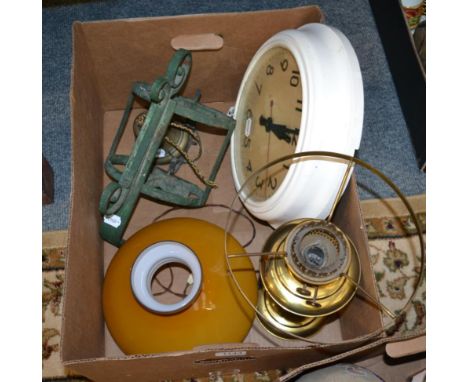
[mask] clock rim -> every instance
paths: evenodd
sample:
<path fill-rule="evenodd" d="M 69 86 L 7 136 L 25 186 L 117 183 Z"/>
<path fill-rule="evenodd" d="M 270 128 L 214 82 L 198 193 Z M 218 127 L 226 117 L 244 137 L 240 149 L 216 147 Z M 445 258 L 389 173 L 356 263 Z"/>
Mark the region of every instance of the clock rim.
<path fill-rule="evenodd" d="M 237 97 L 234 113 L 237 129 L 237 115 L 242 95 L 247 87 L 247 83 L 252 73 L 256 68 L 257 62 L 260 61 L 265 54 L 272 49 L 277 48 L 282 48 L 289 51 L 296 61 L 301 79 L 302 95 L 302 99 L 303 105 L 309 101 L 309 94 L 304 91 L 303 78 L 303 73 L 306 73 L 303 56 L 302 58 L 300 45 L 297 41 L 297 38 L 302 39 L 302 33 L 298 34 L 298 30 L 284 30 L 275 35 L 268 40 L 259 48 L 250 62 L 242 80 Z M 282 195 L 294 174 L 296 166 L 290 168 L 276 191 L 266 199 L 258 201 L 253 201 L 247 198 L 245 192 L 245 188 L 241 193 L 241 198 L 244 203 L 258 205 L 255 209 L 266 203 L 276 203 L 277 195 Z M 231 157 L 232 169 L 236 190 L 240 189 L 242 185 L 239 180 L 236 170 L 236 165 L 235 152 L 238 148 L 235 143 L 234 134 L 231 140 Z M 297 144 L 294 153 L 302 150 L 297 150 L 303 146 L 305 137 L 303 133 L 309 111 L 309 107 L 301 112 L 301 120 L 299 134 Z"/>
<path fill-rule="evenodd" d="M 283 47 L 290 51 L 296 61 L 301 75 L 303 107 L 298 141 L 295 152 L 320 150 L 340 152 L 351 156 L 359 147 L 362 134 L 364 106 L 363 84 L 359 63 L 355 51 L 346 36 L 335 28 L 317 23 L 305 25 L 295 30 L 285 30 L 278 33 L 265 42 L 254 55 L 244 75 L 237 97 L 234 115 L 237 124 L 238 107 L 250 76 L 257 63 L 268 50 L 277 47 Z M 246 197 L 245 192 L 240 192 L 239 197 L 250 212 L 257 217 L 268 222 L 275 227 L 291 219 L 302 217 L 325 218 L 328 214 L 331 207 L 331 199 L 338 191 L 338 185 L 331 191 L 332 185 L 320 195 L 324 202 L 313 207 L 311 203 L 307 204 L 307 208 L 316 210 L 311 214 L 297 216 L 290 211 L 297 197 L 301 197 L 297 191 L 298 185 L 311 172 L 306 170 L 306 166 L 298 166 L 292 165 L 278 189 L 268 198 L 255 201 Z M 332 64 L 343 70 L 345 84 L 337 83 L 333 84 L 344 94 L 339 93 L 346 103 L 346 117 L 333 116 L 339 120 L 333 131 L 329 131 L 320 124 L 325 119 L 320 112 L 320 105 L 331 106 L 319 97 L 325 92 L 323 80 L 316 77 L 323 72 L 330 75 L 332 69 L 326 64 Z M 318 174 L 312 175 L 335 185 L 337 178 L 342 179 L 346 165 L 342 169 L 331 166 L 332 162 L 320 163 Z M 231 165 L 236 191 L 242 187 L 238 176 L 235 156 L 240 152 L 233 135 L 231 142 Z M 344 133 L 338 145 L 331 146 L 332 136 Z M 321 83 L 322 88 L 316 90 L 316 85 Z M 341 49 L 341 56 L 336 52 L 337 48 Z M 321 146 L 315 142 L 320 141 Z"/>

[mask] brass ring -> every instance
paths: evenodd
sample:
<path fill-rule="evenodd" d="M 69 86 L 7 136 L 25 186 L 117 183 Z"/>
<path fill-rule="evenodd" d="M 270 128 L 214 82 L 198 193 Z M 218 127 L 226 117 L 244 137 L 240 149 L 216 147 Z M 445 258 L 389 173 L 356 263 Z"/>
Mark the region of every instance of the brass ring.
<path fill-rule="evenodd" d="M 227 245 L 228 229 L 232 213 L 233 206 L 237 198 L 240 199 L 240 195 L 248 183 L 255 179 L 257 176 L 267 169 L 277 164 L 282 163 L 288 160 L 300 158 L 331 159 L 339 159 L 345 162 L 358 164 L 380 178 L 396 193 L 407 209 L 411 218 L 415 224 L 419 239 L 421 260 L 421 270 L 418 276 L 417 283 L 413 292 L 405 305 L 394 318 L 393 321 L 366 335 L 356 337 L 352 339 L 335 342 L 323 342 L 315 341 L 296 335 L 292 333 L 284 332 L 285 336 L 304 341 L 316 347 L 320 347 L 340 344 L 353 343 L 370 339 L 380 335 L 402 320 L 413 300 L 423 280 L 423 272 L 425 268 L 425 251 L 424 240 L 421 225 L 414 211 L 405 196 L 392 180 L 380 171 L 363 160 L 344 154 L 325 151 L 307 151 L 286 155 L 271 161 L 252 173 L 244 182 L 237 192 L 232 201 L 224 229 L 225 239 L 225 260 L 227 264 L 228 271 L 240 293 L 251 308 L 255 311 L 257 315 L 267 321 L 267 319 L 250 300 L 241 288 L 237 279 L 232 270 L 227 249 Z"/>

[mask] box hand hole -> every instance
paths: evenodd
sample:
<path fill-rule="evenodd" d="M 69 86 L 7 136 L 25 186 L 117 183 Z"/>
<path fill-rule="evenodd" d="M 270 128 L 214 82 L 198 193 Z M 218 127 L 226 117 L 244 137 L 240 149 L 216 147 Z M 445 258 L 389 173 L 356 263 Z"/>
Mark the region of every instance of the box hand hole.
<path fill-rule="evenodd" d="M 213 33 L 208 33 L 204 34 L 191 34 L 179 35 L 175 37 L 171 40 L 171 45 L 174 50 L 185 49 L 191 51 L 201 51 L 220 50 L 223 46 L 224 42 L 223 37 L 217 34 Z"/>

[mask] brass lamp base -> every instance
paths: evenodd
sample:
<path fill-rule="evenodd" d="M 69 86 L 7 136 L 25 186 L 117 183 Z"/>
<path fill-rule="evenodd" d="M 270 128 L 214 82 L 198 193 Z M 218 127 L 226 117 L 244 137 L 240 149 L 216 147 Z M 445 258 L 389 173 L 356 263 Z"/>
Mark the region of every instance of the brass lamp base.
<path fill-rule="evenodd" d="M 309 336 L 319 329 L 324 320 L 324 317 L 304 317 L 293 314 L 281 308 L 269 295 L 264 288 L 260 288 L 258 297 L 257 308 L 262 315 L 258 315 L 259 320 L 266 330 L 272 334 L 279 337 L 286 338 L 286 333 L 291 333 L 303 337 Z"/>
<path fill-rule="evenodd" d="M 260 263 L 260 274 L 263 286 L 260 292 L 257 308 L 260 312 L 259 319 L 266 329 L 276 335 L 287 338 L 287 334 L 306 336 L 311 334 L 321 326 L 324 317 L 337 312 L 345 307 L 355 295 L 360 279 L 360 264 L 355 246 L 343 231 L 332 223 L 316 219 L 299 219 L 281 225 L 267 240 L 263 248 L 263 253 L 285 253 L 285 256 L 262 256 Z"/>

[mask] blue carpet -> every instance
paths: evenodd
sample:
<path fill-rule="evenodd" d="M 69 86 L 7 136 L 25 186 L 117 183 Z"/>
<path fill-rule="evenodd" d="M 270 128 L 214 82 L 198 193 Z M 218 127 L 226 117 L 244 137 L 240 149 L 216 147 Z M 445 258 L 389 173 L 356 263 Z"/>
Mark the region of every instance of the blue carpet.
<path fill-rule="evenodd" d="M 315 4 L 320 6 L 326 17 L 325 22 L 340 29 L 350 40 L 358 55 L 364 80 L 365 108 L 364 128 L 360 152 L 360 156 L 392 178 L 406 195 L 425 193 L 425 174 L 419 170 L 385 56 L 369 4 L 367 0 L 322 0 L 306 1 L 286 0 L 258 1 L 239 0 L 233 1 L 174 0 L 161 2 L 146 0 L 114 1 L 88 1 L 72 4 L 48 6 L 43 8 L 43 133 L 42 138 L 43 152 L 54 170 L 55 178 L 55 203 L 43 207 L 43 230 L 67 229 L 68 223 L 70 188 L 70 120 L 69 95 L 72 45 L 71 26 L 73 21 L 83 21 L 218 12 L 231 12 L 286 8 Z M 394 196 L 384 184 L 365 170 L 358 169 L 357 174 L 361 188 L 361 198 L 386 197 Z"/>

